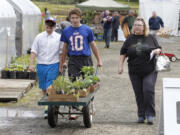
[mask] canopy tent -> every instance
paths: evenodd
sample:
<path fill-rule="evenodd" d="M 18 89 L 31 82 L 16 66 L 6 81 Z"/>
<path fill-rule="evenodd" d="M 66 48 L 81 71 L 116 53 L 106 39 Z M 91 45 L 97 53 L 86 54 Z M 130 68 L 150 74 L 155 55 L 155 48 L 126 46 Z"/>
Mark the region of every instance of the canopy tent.
<path fill-rule="evenodd" d="M 144 18 L 147 24 L 149 19 L 152 15 L 152 12 L 155 11 L 156 11 L 157 15 L 161 17 L 164 23 L 165 27 L 171 30 L 170 35 L 179 36 L 180 36 L 180 29 L 179 31 L 180 25 L 180 21 L 179 23 L 180 17 L 180 0 L 140 0 L 139 3 L 139 12 L 140 16 Z"/>
<path fill-rule="evenodd" d="M 19 56 L 25 53 L 31 47 L 34 37 L 38 34 L 39 30 L 39 24 L 41 20 L 41 13 L 40 9 L 36 6 L 29 0 L 8 0 L 8 1 L 13 7 L 16 13 L 17 18 L 16 27 L 16 52 L 17 56 Z"/>
<path fill-rule="evenodd" d="M 89 10 L 106 10 L 121 11 L 126 11 L 130 9 L 131 8 L 127 5 L 121 4 L 117 2 L 116 2 L 113 0 L 89 0 L 85 2 L 82 2 L 82 3 L 75 5 L 78 7 L 82 10 L 84 11 Z"/>
<path fill-rule="evenodd" d="M 15 12 L 12 6 L 5 0 L 1 0 L 0 5 L 0 70 L 6 66 L 6 51 L 8 48 L 8 53 L 7 51 L 8 57 L 7 56 L 9 62 L 11 58 L 11 57 L 15 56 L 15 51 L 16 53 L 15 46 L 15 33 L 16 21 L 16 17 Z"/>

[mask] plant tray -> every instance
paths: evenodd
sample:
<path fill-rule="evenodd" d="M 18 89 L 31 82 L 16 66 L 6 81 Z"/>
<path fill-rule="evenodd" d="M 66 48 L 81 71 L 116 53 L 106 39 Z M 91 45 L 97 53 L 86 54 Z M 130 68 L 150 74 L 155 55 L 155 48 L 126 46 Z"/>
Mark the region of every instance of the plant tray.
<path fill-rule="evenodd" d="M 90 86 L 90 93 L 93 93 L 94 91 L 99 85 L 98 83 L 95 84 Z"/>
<path fill-rule="evenodd" d="M 51 85 L 47 90 L 48 94 L 48 101 L 60 101 L 73 102 L 77 102 L 78 98 L 79 97 L 76 97 L 73 95 L 57 94 L 56 93 L 56 92 L 52 87 Z"/>

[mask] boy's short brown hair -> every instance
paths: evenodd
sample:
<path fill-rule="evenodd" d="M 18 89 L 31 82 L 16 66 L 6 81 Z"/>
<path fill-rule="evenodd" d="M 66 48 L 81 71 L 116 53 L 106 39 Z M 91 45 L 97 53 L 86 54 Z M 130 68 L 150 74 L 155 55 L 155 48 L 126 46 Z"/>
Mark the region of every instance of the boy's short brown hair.
<path fill-rule="evenodd" d="M 75 14 L 80 17 L 82 16 L 82 12 L 79 8 L 76 8 L 72 9 L 69 13 L 69 19 L 73 13 L 74 14 Z"/>

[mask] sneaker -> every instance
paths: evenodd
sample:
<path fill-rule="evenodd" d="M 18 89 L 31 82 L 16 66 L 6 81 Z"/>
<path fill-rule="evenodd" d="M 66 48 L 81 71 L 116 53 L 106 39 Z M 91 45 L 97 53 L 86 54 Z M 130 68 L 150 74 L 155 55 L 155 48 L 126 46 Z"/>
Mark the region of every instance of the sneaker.
<path fill-rule="evenodd" d="M 48 106 L 45 106 L 44 117 L 44 119 L 47 119 L 48 115 Z"/>
<path fill-rule="evenodd" d="M 149 125 L 153 125 L 153 116 L 147 116 L 147 124 Z"/>
<path fill-rule="evenodd" d="M 70 115 L 69 118 L 69 120 L 76 120 L 78 117 L 78 115 Z"/>
<path fill-rule="evenodd" d="M 136 122 L 140 123 L 144 123 L 145 119 L 144 117 L 138 117 L 138 121 Z"/>

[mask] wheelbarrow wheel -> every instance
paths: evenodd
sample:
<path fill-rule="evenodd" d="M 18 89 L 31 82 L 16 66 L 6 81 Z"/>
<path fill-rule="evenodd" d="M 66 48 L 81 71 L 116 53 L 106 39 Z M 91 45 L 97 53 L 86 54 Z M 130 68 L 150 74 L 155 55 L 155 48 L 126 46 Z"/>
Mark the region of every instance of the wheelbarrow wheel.
<path fill-rule="evenodd" d="M 92 113 L 90 111 L 90 105 L 86 105 L 88 106 L 84 106 L 82 110 L 83 114 L 83 121 L 86 128 L 91 128 L 92 126 Z"/>
<path fill-rule="evenodd" d="M 48 124 L 51 125 L 49 126 L 53 128 L 57 126 L 58 119 L 58 115 L 59 107 L 57 106 L 49 106 L 48 109 Z"/>
<path fill-rule="evenodd" d="M 171 61 L 174 62 L 178 59 L 177 58 L 173 56 L 173 57 L 170 58 Z"/>

